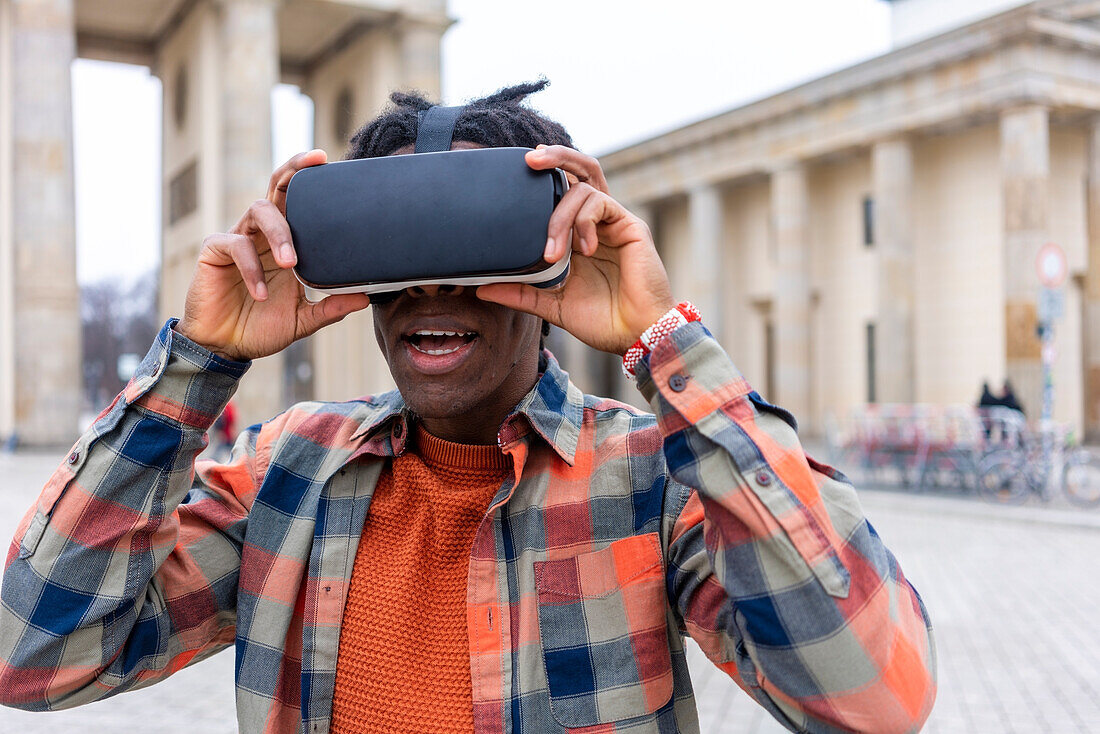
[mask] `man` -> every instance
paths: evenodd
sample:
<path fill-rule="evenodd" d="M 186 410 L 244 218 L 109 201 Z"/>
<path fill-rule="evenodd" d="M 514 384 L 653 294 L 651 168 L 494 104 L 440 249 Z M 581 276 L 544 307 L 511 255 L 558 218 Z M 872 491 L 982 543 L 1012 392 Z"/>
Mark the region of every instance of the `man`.
<path fill-rule="evenodd" d="M 923 604 L 865 518 L 845 477 L 803 455 L 790 416 L 754 394 L 689 306 L 676 304 L 647 226 L 610 197 L 598 161 L 575 150 L 563 129 L 519 103 L 546 82 L 515 86 L 471 103 L 455 125 L 454 148 L 522 144 L 532 169 L 563 168 L 576 181 L 551 216 L 545 258 L 571 257 L 571 277 L 559 292 L 511 284 L 409 288 L 375 307 L 376 334 L 399 391 L 345 403 L 300 405 L 242 435 L 228 464 L 192 462 L 251 359 L 267 355 L 369 303 L 364 295 L 339 295 L 310 305 L 290 271 L 296 260 L 284 214 L 285 188 L 296 170 L 325 162 L 321 150 L 301 154 L 273 173 L 267 198 L 252 205 L 232 232 L 206 239 L 181 321 L 168 323 L 131 383 L 79 441 L 22 524 L 9 554 L 0 613 L 0 688 L 7 704 L 36 710 L 71 706 L 164 678 L 182 667 L 235 643 L 238 718 L 241 732 L 460 731 L 698 731 L 682 636 L 691 634 L 710 658 L 784 725 L 799 731 L 905 732 L 918 730 L 934 700 L 934 650 Z M 547 320 L 596 348 L 624 355 L 656 417 L 577 391 L 539 342 Z M 348 157 L 411 153 L 422 96 L 394 94 L 395 107 L 356 133 Z"/>

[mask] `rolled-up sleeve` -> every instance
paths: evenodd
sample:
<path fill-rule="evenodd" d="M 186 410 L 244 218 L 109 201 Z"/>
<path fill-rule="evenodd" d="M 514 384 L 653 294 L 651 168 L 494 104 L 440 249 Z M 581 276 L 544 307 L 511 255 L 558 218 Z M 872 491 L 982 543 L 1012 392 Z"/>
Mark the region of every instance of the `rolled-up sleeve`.
<path fill-rule="evenodd" d="M 154 681 L 233 643 L 241 544 L 255 480 L 253 430 L 241 434 L 229 463 L 194 462 L 206 443 L 206 433 L 230 399 L 248 364 L 223 360 L 174 332 L 169 321 L 122 393 L 80 437 L 21 522 L 7 556 L 0 599 L 0 703 L 32 710 L 47 710 L 80 704 Z"/>
<path fill-rule="evenodd" d="M 638 370 L 639 386 L 658 416 L 671 481 L 683 485 L 691 495 L 671 524 L 667 555 L 668 586 L 673 607 L 684 629 L 698 642 L 709 658 L 785 725 L 796 731 L 916 732 L 929 714 L 935 697 L 935 653 L 930 620 L 919 596 L 864 515 L 854 488 L 842 474 L 809 458 L 801 448 L 793 416 L 757 395 L 706 329 L 698 322 L 685 325 L 660 342 Z"/>

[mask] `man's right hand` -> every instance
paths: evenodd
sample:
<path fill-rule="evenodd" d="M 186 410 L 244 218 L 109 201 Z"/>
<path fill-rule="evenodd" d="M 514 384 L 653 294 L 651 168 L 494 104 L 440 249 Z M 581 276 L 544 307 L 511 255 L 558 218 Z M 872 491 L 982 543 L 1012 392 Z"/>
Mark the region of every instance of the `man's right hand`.
<path fill-rule="evenodd" d="M 292 175 L 303 168 L 326 163 L 327 155 L 320 149 L 295 155 L 272 174 L 266 198 L 253 203 L 230 232 L 210 235 L 204 241 L 196 269 L 187 293 L 183 317 L 175 327 L 178 332 L 211 351 L 232 360 L 244 361 L 277 353 L 295 341 L 370 305 L 366 294 L 332 295 L 315 304 L 306 300 L 304 288 L 291 271 L 297 260 L 285 214 L 286 191 Z"/>

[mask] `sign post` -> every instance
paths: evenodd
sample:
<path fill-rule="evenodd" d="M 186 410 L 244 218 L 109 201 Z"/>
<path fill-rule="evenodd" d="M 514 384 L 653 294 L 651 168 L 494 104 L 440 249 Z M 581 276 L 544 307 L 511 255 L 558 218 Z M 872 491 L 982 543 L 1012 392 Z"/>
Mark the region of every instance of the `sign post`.
<path fill-rule="evenodd" d="M 1051 419 L 1053 407 L 1053 386 L 1052 371 L 1055 354 L 1054 341 L 1054 322 L 1061 317 L 1064 307 L 1064 294 L 1061 288 L 1066 278 L 1068 267 L 1066 256 L 1062 248 L 1054 243 L 1047 243 L 1040 249 L 1036 261 L 1036 267 L 1039 279 L 1043 287 L 1040 295 L 1038 319 L 1038 333 L 1041 343 L 1042 394 L 1041 418 L 1044 423 Z"/>
<path fill-rule="evenodd" d="M 1040 249 L 1036 261 L 1036 269 L 1042 286 L 1038 311 L 1038 334 L 1041 344 L 1041 374 L 1042 386 L 1040 430 L 1042 436 L 1044 465 L 1049 467 L 1053 448 L 1052 443 L 1053 436 L 1050 429 L 1054 403 L 1053 364 L 1057 355 L 1054 343 L 1054 322 L 1062 317 L 1064 309 L 1064 293 L 1061 288 L 1066 278 L 1068 265 L 1064 250 L 1055 243 L 1047 243 Z"/>

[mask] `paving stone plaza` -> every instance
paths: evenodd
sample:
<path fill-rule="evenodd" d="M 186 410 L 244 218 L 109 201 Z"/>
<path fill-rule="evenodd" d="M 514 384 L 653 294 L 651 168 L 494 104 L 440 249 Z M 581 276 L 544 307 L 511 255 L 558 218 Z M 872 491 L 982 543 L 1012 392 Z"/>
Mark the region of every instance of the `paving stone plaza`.
<path fill-rule="evenodd" d="M 968 500 L 867 491 L 862 494 L 866 512 L 928 605 L 936 632 L 940 688 L 936 706 L 924 731 L 932 734 L 1045 733 L 1060 734 L 1100 732 L 1100 583 L 1100 513 L 1031 507 L 1023 508 L 992 507 Z M 39 715 L 0 708 L 0 732 L 31 734 L 76 731 L 88 734 L 139 731 L 143 734 L 228 733 L 236 731 L 233 703 L 233 655 L 228 651 L 180 673 L 165 683 L 73 710 Z M 747 734 L 785 731 L 703 658 L 695 647 L 693 671 L 704 732 Z M 0 454 L 0 534 L 6 541 L 61 455 Z"/>

